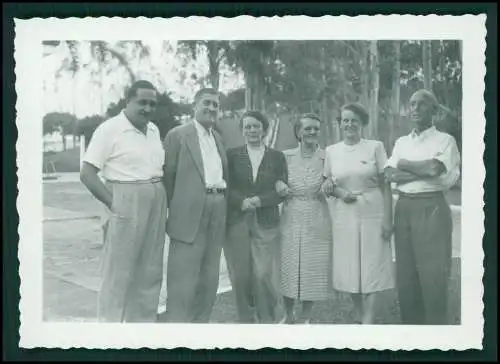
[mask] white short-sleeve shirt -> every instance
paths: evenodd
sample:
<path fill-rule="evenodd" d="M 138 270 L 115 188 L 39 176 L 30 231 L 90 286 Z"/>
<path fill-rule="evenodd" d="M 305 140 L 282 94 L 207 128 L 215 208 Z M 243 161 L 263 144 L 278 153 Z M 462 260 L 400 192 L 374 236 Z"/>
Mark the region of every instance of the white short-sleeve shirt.
<path fill-rule="evenodd" d="M 142 133 L 130 122 L 122 111 L 116 116 L 107 120 L 97 127 L 92 137 L 84 157 L 83 161 L 93 165 L 101 170 L 102 176 L 107 180 L 124 181 L 122 182 L 140 181 L 163 176 L 163 169 L 165 153 L 161 140 L 159 130 L 152 122 L 148 122 L 146 134 Z"/>
<path fill-rule="evenodd" d="M 446 169 L 440 176 L 433 178 L 429 178 L 397 185 L 397 189 L 402 192 L 409 193 L 414 193 L 444 191 L 452 187 L 457 181 L 460 175 L 460 154 L 454 138 L 449 134 L 438 131 L 434 126 L 418 134 L 414 131 L 408 135 L 402 137 L 397 140 L 394 146 L 392 154 L 385 166 L 396 168 L 400 159 L 405 159 L 411 161 L 420 161 L 432 159 L 436 159 L 443 163 Z"/>

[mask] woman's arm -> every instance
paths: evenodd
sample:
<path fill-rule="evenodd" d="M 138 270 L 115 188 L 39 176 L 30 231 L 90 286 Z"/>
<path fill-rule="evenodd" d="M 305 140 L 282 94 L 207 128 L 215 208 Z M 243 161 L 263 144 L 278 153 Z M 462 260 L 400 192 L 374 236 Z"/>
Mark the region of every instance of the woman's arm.
<path fill-rule="evenodd" d="M 288 183 L 288 170 L 285 156 L 282 152 L 278 152 L 277 156 L 279 158 L 277 163 L 278 169 L 275 181 L 273 184 L 273 188 L 267 191 L 261 193 L 256 196 L 259 200 L 258 207 L 271 206 L 277 206 L 286 199 L 279 195 L 274 186 L 276 182 L 281 180 L 285 183 Z"/>

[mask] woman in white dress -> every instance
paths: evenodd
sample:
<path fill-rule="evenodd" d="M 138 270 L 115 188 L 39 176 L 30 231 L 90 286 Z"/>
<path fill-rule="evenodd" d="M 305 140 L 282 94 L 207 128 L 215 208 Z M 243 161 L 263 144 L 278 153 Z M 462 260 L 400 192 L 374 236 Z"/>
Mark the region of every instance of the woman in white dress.
<path fill-rule="evenodd" d="M 343 133 L 343 141 L 327 147 L 326 151 L 324 176 L 333 184 L 333 194 L 335 198 L 332 202 L 331 207 L 333 242 L 333 286 L 336 290 L 349 293 L 353 299 L 355 323 L 371 324 L 374 322 L 376 292 L 387 290 L 394 287 L 394 279 L 390 239 L 392 232 L 392 198 L 390 186 L 383 177 L 383 171 L 387 156 L 382 142 L 362 138 L 362 127 L 368 124 L 368 113 L 361 104 L 349 104 L 343 106 L 341 111 L 340 126 Z"/>

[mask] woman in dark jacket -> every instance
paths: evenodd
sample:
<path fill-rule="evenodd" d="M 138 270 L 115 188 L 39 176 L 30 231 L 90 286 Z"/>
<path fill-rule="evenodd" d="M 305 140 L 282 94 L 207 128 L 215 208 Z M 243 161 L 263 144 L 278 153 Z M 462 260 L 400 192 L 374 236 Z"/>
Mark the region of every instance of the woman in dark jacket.
<path fill-rule="evenodd" d="M 276 311 L 279 295 L 277 288 L 279 276 L 279 242 L 280 230 L 279 205 L 283 200 L 276 191 L 275 185 L 278 180 L 287 182 L 287 165 L 283 153 L 268 147 L 263 142 L 269 127 L 268 119 L 260 111 L 246 111 L 240 120 L 240 125 L 245 142 L 245 146 L 231 149 L 227 152 L 229 173 L 228 190 L 228 225 L 224 253 L 226 257 L 232 286 L 235 293 L 239 321 L 243 323 L 259 322 L 264 323 L 276 323 Z"/>

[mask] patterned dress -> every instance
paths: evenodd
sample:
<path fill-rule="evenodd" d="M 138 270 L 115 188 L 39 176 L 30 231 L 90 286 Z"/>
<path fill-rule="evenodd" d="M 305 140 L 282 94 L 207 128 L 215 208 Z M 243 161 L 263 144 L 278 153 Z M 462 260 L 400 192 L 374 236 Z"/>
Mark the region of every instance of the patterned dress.
<path fill-rule="evenodd" d="M 331 202 L 331 210 L 333 237 L 333 287 L 337 290 L 352 293 L 368 293 L 394 288 L 392 254 L 390 242 L 382 240 L 381 232 L 384 214 L 384 203 L 383 194 L 379 186 L 379 175 L 383 170 L 387 157 L 383 144 L 379 141 L 362 139 L 358 144 L 348 145 L 342 142 L 327 147 L 325 154 L 325 176 L 332 176 L 339 187 L 345 188 L 358 195 L 358 199 L 355 203 L 347 204 L 340 199 L 334 198 Z"/>
<path fill-rule="evenodd" d="M 331 244 L 331 223 L 326 199 L 319 192 L 323 180 L 324 158 L 324 150 L 319 149 L 311 158 L 303 158 L 299 148 L 283 152 L 287 160 L 289 177 L 288 184 L 291 190 L 291 197 L 287 198 L 283 205 L 281 220 L 281 290 L 283 295 L 295 299 L 313 301 L 327 299 L 330 285 L 331 262 L 330 258 Z"/>

